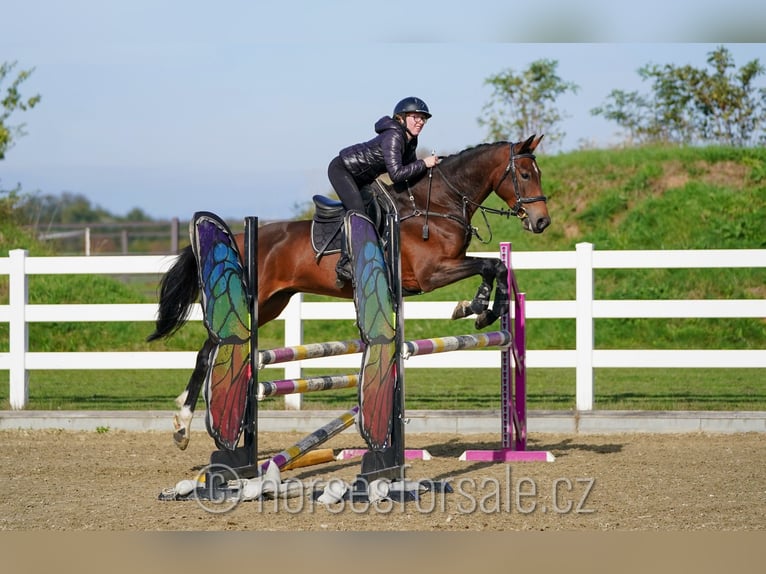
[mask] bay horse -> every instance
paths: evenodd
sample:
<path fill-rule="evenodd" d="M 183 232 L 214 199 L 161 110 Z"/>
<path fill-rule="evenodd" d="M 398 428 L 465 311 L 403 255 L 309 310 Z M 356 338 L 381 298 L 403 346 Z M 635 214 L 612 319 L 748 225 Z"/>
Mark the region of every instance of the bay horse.
<path fill-rule="evenodd" d="M 399 213 L 401 257 L 401 284 L 404 295 L 428 292 L 478 274 L 483 279 L 473 300 L 459 302 L 452 315 L 453 319 L 477 315 L 475 327 L 482 330 L 506 312 L 509 301 L 507 289 L 507 269 L 500 259 L 467 256 L 466 252 L 476 231 L 470 223 L 477 210 L 520 218 L 525 231 L 542 233 L 550 223 L 546 197 L 542 194 L 541 175 L 533 153 L 543 137 L 533 135 L 524 141 L 482 144 L 442 158 L 431 172 L 397 192 L 387 194 Z M 294 294 L 299 292 L 353 299 L 352 285 L 336 285 L 337 254 L 316 257 L 311 244 L 311 220 L 292 220 L 267 223 L 258 228 L 258 326 L 276 319 Z M 187 321 L 191 305 L 200 297 L 197 262 L 190 246 L 186 246 L 161 280 L 158 316 L 149 341 L 172 336 Z M 175 401 L 182 410 L 174 417 L 174 441 L 183 450 L 188 445 L 191 419 L 208 369 L 208 360 L 215 343 L 209 338 L 198 353 L 195 367 L 186 389 Z M 496 210 L 480 205 L 493 191 L 509 206 L 508 210 Z M 240 254 L 244 254 L 244 233 L 235 237 Z M 489 307 L 492 284 L 496 284 L 493 306 Z"/>

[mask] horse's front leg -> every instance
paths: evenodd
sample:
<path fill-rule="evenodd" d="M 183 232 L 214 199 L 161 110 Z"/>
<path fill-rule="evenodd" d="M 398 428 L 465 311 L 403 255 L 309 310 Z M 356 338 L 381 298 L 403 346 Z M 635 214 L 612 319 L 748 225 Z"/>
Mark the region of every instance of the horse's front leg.
<path fill-rule="evenodd" d="M 496 284 L 494 301 L 491 309 L 487 308 L 482 312 L 478 316 L 475 323 L 477 330 L 492 324 L 500 317 L 508 313 L 509 307 L 508 270 L 504 263 L 499 260 L 492 260 L 494 263 L 494 279 Z"/>
<path fill-rule="evenodd" d="M 474 326 L 478 329 L 482 329 L 493 323 L 503 314 L 507 312 L 508 306 L 507 268 L 500 259 L 480 258 L 474 258 L 482 262 L 480 269 L 482 281 L 472 301 L 460 301 L 454 310 L 451 318 L 455 319 L 467 317 L 473 314 L 478 315 Z M 490 297 L 494 283 L 497 285 L 492 309 L 489 309 Z"/>
<path fill-rule="evenodd" d="M 492 284 L 483 276 L 482 281 L 474 297 L 471 301 L 465 300 L 458 302 L 452 314 L 452 319 L 459 319 L 474 315 L 480 315 L 486 311 L 489 306 L 490 295 L 492 290 Z"/>
<path fill-rule="evenodd" d="M 175 401 L 180 410 L 173 417 L 174 432 L 173 437 L 174 442 L 179 449 L 183 450 L 187 448 L 190 438 L 190 428 L 193 415 L 208 369 L 210 352 L 214 346 L 212 339 L 207 339 L 205 343 L 198 353 L 195 368 L 183 393 L 177 397 Z"/>
<path fill-rule="evenodd" d="M 472 301 L 459 301 L 452 315 L 452 319 L 464 318 L 474 314 L 478 315 L 475 326 L 480 330 L 495 321 L 498 316 L 497 311 L 502 311 L 502 306 L 498 304 L 497 297 L 492 311 L 488 311 L 493 284 L 501 275 L 506 280 L 508 276 L 503 274 L 505 267 L 499 259 L 472 257 L 457 259 L 447 259 L 440 261 L 438 267 L 428 269 L 418 277 L 419 283 L 423 291 L 430 291 L 456 282 L 471 276 L 478 275 L 482 277 L 482 281 Z M 507 287 L 502 290 L 507 300 Z"/>

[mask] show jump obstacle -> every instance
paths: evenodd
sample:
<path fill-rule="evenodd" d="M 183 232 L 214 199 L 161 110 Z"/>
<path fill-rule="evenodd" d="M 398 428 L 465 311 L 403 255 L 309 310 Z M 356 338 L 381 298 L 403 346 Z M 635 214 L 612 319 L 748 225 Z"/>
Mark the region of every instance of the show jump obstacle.
<path fill-rule="evenodd" d="M 404 341 L 397 215 L 390 214 L 383 243 L 370 219 L 358 212 L 347 212 L 344 224 L 347 246 L 353 269 L 354 296 L 360 339 L 304 345 L 259 351 L 257 329 L 257 217 L 245 218 L 245 255 L 241 258 L 231 231 L 217 215 L 207 212 L 196 212 L 190 224 L 191 245 L 197 258 L 205 327 L 217 344 L 211 353 L 204 389 L 207 406 L 206 427 L 219 449 L 211 453 L 209 470 L 194 488 L 182 493 L 170 489 L 159 495 L 162 500 L 202 499 L 213 500 L 242 497 L 242 480 L 263 476 L 271 465 L 281 469 L 291 465 L 356 422 L 367 449 L 344 449 L 338 459 L 362 455 L 361 471 L 347 497 L 366 500 L 369 484 L 380 479 L 404 482 L 404 461 L 409 458 L 428 458 L 428 452 L 404 449 L 404 359 L 410 356 L 486 347 L 501 347 L 501 448 L 497 450 L 467 450 L 461 455 L 460 460 L 494 462 L 554 460 L 548 451 L 526 451 L 525 294 L 520 293 L 510 265 L 510 244 L 501 243 L 501 256 L 508 270 L 508 292 L 513 294 L 513 310 L 501 318 L 501 331 L 410 341 Z M 349 388 L 358 387 L 359 404 L 268 460 L 259 462 L 257 441 L 258 401 L 271 396 Z M 309 378 L 258 382 L 258 370 L 268 364 L 362 352 L 360 373 Z M 418 489 L 452 491 L 448 483 L 425 481 Z M 402 499 L 412 499 L 418 494 L 401 490 Z"/>

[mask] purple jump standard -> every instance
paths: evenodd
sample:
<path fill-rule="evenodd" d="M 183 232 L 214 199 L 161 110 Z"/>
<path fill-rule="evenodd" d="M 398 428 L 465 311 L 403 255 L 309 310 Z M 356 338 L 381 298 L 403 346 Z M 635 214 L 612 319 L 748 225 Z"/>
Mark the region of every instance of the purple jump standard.
<path fill-rule="evenodd" d="M 526 383 L 525 293 L 519 293 L 512 269 L 510 243 L 503 241 L 500 245 L 501 258 L 508 270 L 508 293 L 513 295 L 514 315 L 512 320 L 510 311 L 501 317 L 501 333 L 509 332 L 512 336 L 509 344 L 501 349 L 501 431 L 502 447 L 496 450 L 467 450 L 458 459 L 466 461 L 496 462 L 531 461 L 553 462 L 555 458 L 549 451 L 526 451 L 527 433 Z"/>

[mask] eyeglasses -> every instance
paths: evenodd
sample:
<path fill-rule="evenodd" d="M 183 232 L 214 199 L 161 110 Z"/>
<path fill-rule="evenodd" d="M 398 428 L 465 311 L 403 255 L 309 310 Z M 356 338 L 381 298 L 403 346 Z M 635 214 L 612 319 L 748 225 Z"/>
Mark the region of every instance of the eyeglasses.
<path fill-rule="evenodd" d="M 419 114 L 408 114 L 408 117 L 414 119 L 412 120 L 416 123 L 420 123 L 425 124 L 428 120 L 428 119 L 425 115 Z"/>

